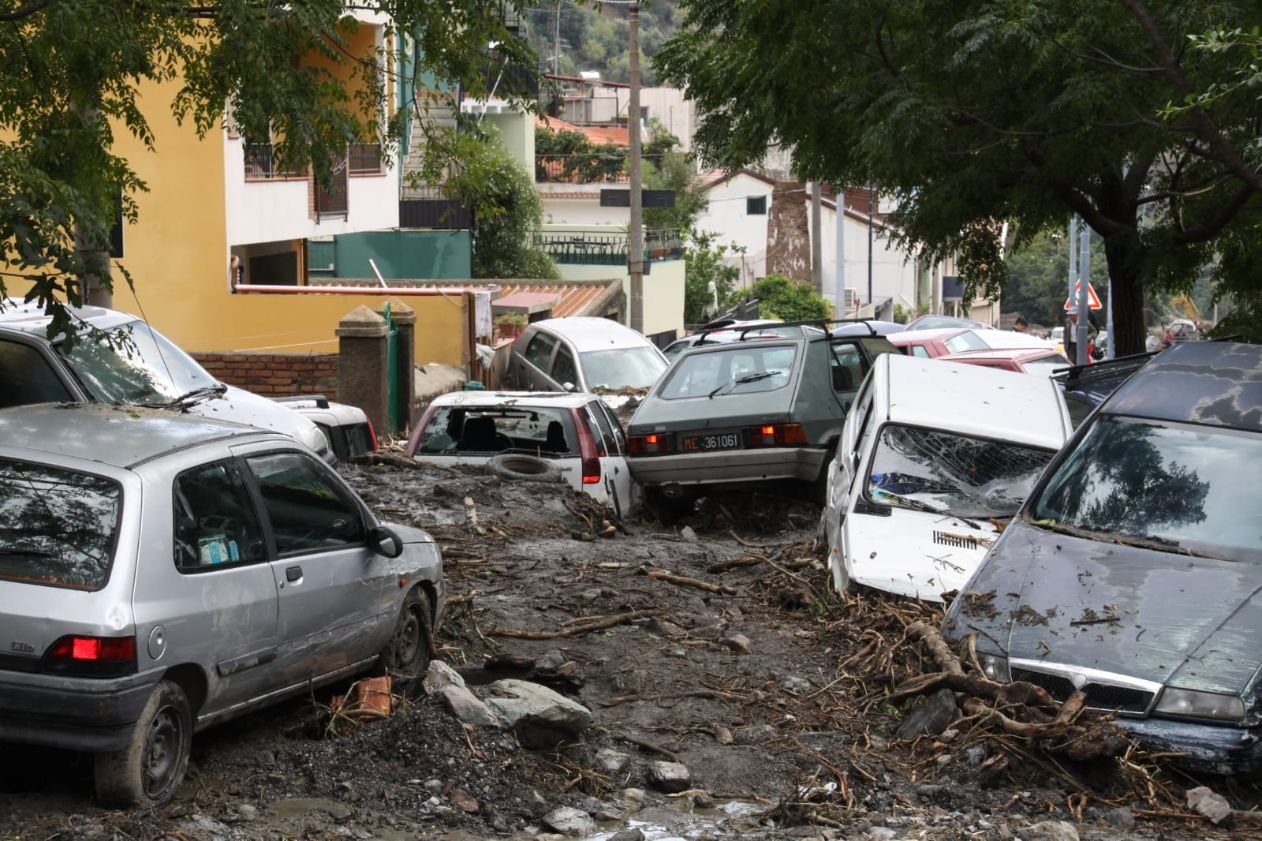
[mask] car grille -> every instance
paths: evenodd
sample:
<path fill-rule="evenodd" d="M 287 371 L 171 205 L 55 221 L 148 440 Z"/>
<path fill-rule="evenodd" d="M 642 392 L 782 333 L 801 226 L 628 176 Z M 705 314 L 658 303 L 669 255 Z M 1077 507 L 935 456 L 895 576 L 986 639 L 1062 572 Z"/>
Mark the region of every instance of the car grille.
<path fill-rule="evenodd" d="M 1083 686 L 1086 696 L 1086 706 L 1091 709 L 1130 715 L 1146 715 L 1156 693 L 1142 689 L 1088 681 Z M 1011 680 L 1029 682 L 1046 690 L 1057 702 L 1063 702 L 1075 692 L 1074 685 L 1068 677 L 1020 668 L 1011 668 Z"/>
<path fill-rule="evenodd" d="M 961 535 L 934 530 L 933 535 L 933 539 L 936 544 L 957 548 L 963 548 L 975 550 L 989 545 L 989 540 L 984 544 L 975 537 L 968 535 Z"/>

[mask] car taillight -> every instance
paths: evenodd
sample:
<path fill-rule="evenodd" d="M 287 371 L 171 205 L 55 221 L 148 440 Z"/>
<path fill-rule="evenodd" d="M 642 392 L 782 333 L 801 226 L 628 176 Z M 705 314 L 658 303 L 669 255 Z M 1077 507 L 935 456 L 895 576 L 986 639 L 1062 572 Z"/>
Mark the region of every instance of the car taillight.
<path fill-rule="evenodd" d="M 766 447 L 804 445 L 808 443 L 804 428 L 799 424 L 769 424 L 753 427 L 748 430 L 749 446 L 754 447 Z"/>
<path fill-rule="evenodd" d="M 582 484 L 599 484 L 602 478 L 601 469 L 595 439 L 588 424 L 588 420 L 584 414 L 578 411 L 574 411 L 573 416 L 578 433 L 580 449 Z"/>
<path fill-rule="evenodd" d="M 378 440 L 373 426 L 371 420 L 367 420 L 367 425 L 371 450 L 371 452 L 376 452 L 379 448 Z"/>
<path fill-rule="evenodd" d="M 135 673 L 137 669 L 135 637 L 96 637 L 72 635 L 60 638 L 46 650 L 43 660 L 44 670 L 48 672 L 93 677 L 113 677 Z"/>
<path fill-rule="evenodd" d="M 669 452 L 669 435 L 665 433 L 649 433 L 651 434 L 629 436 L 627 440 L 628 455 L 653 455 Z"/>

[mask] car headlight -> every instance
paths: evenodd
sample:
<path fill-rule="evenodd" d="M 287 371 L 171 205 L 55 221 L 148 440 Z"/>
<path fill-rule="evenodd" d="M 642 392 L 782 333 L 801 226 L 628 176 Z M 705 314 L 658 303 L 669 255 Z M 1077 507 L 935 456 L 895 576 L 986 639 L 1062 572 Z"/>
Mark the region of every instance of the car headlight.
<path fill-rule="evenodd" d="M 1192 718 L 1237 722 L 1243 721 L 1245 711 L 1242 699 L 1238 696 L 1168 687 L 1163 692 L 1155 710 L 1159 714 Z"/>
<path fill-rule="evenodd" d="M 986 677 L 993 681 L 1001 683 L 1011 683 L 1011 677 L 1007 658 L 1000 656 L 978 653 L 978 659 Z"/>

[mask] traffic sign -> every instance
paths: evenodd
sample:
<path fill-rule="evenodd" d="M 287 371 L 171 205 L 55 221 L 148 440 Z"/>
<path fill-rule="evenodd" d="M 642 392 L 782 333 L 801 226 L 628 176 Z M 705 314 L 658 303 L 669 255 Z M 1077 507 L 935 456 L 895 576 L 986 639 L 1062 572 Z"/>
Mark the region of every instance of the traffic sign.
<path fill-rule="evenodd" d="M 1072 306 L 1077 307 L 1081 290 L 1081 281 L 1075 283 L 1074 291 L 1072 295 L 1066 299 L 1063 308 L 1067 313 Z M 1089 310 L 1099 310 L 1104 308 L 1092 285 L 1088 282 L 1087 288 L 1089 301 Z"/>

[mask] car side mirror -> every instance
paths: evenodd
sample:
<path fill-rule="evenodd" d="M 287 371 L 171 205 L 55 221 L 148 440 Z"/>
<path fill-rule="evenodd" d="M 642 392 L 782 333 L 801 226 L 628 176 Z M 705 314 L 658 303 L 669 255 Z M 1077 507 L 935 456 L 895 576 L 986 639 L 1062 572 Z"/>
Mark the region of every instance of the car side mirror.
<path fill-rule="evenodd" d="M 388 558 L 397 558 L 403 553 L 403 544 L 401 538 L 392 530 L 384 526 L 377 526 L 371 531 L 369 539 L 370 545 L 374 552 Z"/>

